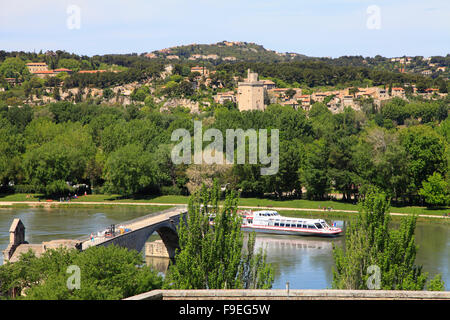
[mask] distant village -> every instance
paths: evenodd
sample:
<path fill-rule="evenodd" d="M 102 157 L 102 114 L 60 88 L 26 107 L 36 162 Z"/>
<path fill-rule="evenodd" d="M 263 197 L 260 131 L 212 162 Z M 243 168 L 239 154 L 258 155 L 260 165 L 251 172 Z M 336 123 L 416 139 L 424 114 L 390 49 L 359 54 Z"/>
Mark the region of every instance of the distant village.
<path fill-rule="evenodd" d="M 311 89 L 294 88 L 278 88 L 273 80 L 259 78 L 258 74 L 249 69 L 246 78 L 232 77 L 236 85 L 234 90 L 227 91 L 221 83 L 212 84 L 211 76 L 217 72 L 204 66 L 197 65 L 190 68 L 190 80 L 194 89 L 198 89 L 202 85 L 213 90 L 215 93 L 212 97 L 215 103 L 224 105 L 227 101 L 235 104 L 240 111 L 257 110 L 264 110 L 268 104 L 278 104 L 294 108 L 308 110 L 316 101 L 326 104 L 331 112 L 336 113 L 342 112 L 347 107 L 359 109 L 362 101 L 370 98 L 375 106 L 380 107 L 383 101 L 397 97 L 406 100 L 406 93 L 404 87 L 393 87 L 389 88 L 385 86 L 371 87 L 349 87 L 341 90 L 319 91 L 311 93 Z M 45 79 L 56 76 L 61 73 L 71 74 L 75 72 L 66 68 L 62 68 L 51 70 L 45 62 L 31 62 L 26 65 L 30 73 L 38 78 Z M 112 88 L 114 94 L 120 93 L 121 99 L 114 101 L 126 105 L 137 102 L 130 98 L 133 91 L 144 85 L 152 85 L 151 80 L 145 83 L 132 83 Z M 201 112 L 201 106 L 210 105 L 208 101 L 193 102 L 188 99 L 166 99 L 163 110 L 180 105 L 188 108 L 193 112 Z M 419 92 L 414 84 L 410 84 L 411 90 L 410 94 L 420 96 L 426 99 L 444 98 L 448 93 L 442 93 L 436 88 L 428 88 L 423 92 Z M 88 92 L 84 92 L 84 98 L 91 97 L 102 97 L 104 90 L 96 88 L 87 88 Z M 167 64 L 160 78 L 167 78 L 173 73 L 173 64 Z M 73 88 L 61 93 L 61 99 L 65 100 L 73 96 L 78 89 Z M 201 56 L 193 55 L 188 60 L 209 59 L 218 59 L 215 55 Z M 180 57 L 170 55 L 171 49 L 163 49 L 159 52 L 166 54 L 167 60 L 176 60 Z M 411 62 L 409 57 L 403 58 L 393 58 L 390 60 L 406 65 Z M 87 74 L 108 72 L 106 70 L 79 70 L 79 74 Z M 52 95 L 41 97 L 41 103 L 55 102 Z M 16 84 L 16 78 L 5 78 L 11 84 Z M 146 55 L 149 59 L 156 58 L 156 53 L 150 53 Z M 236 45 L 233 41 L 224 45 L 230 46 Z M 156 103 L 165 100 L 157 98 Z M 233 57 L 229 57 L 228 61 L 233 61 Z M 184 80 L 189 81 L 189 77 L 184 77 Z M 155 88 L 150 89 L 154 92 Z"/>
<path fill-rule="evenodd" d="M 246 80 L 238 84 L 237 94 L 231 91 L 230 92 L 218 93 L 215 97 L 216 102 L 222 103 L 227 99 L 237 103 L 240 111 L 249 110 L 264 110 L 264 91 L 267 92 L 270 102 L 292 107 L 295 109 L 301 108 L 308 110 L 313 103 L 318 102 L 325 103 L 333 113 L 341 112 L 346 107 L 350 107 L 356 109 L 360 108 L 358 101 L 365 98 L 373 99 L 375 106 L 380 106 L 383 101 L 397 97 L 402 99 L 406 98 L 405 88 L 400 87 L 392 87 L 390 94 L 388 89 L 377 87 L 355 88 L 348 88 L 340 90 L 317 92 L 310 94 L 302 94 L 302 88 L 276 88 L 275 83 L 270 80 L 258 80 L 258 74 L 250 72 L 250 69 Z M 434 97 L 445 97 L 448 93 L 439 93 L 439 89 L 435 88 L 427 88 L 424 93 L 418 93 L 418 90 L 413 85 L 413 94 L 420 95 L 431 100 Z"/>

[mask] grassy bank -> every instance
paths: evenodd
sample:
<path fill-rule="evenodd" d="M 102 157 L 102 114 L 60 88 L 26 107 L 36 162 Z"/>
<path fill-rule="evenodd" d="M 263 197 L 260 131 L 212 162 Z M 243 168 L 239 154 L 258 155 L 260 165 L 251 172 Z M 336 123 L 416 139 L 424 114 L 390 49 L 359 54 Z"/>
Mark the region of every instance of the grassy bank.
<path fill-rule="evenodd" d="M 325 220 L 332 219 L 345 219 L 351 217 L 355 217 L 355 215 L 350 213 L 345 212 L 321 211 L 304 211 L 282 210 L 278 210 L 280 215 L 288 217 L 300 218 L 327 219 Z M 431 216 L 427 217 L 421 216 L 416 218 L 418 222 L 436 223 L 443 224 L 450 224 L 450 219 L 435 218 Z M 392 215 L 390 219 L 394 222 L 399 222 L 400 220 L 405 218 L 405 216 L 397 215 Z"/>
<path fill-rule="evenodd" d="M 329 214 L 329 211 L 322 210 L 323 208 L 332 208 L 332 213 L 337 213 L 337 211 L 358 211 L 358 205 L 336 201 L 291 200 L 277 200 L 254 198 L 241 198 L 239 202 L 239 206 L 247 206 L 255 208 L 264 207 L 270 208 L 273 207 L 284 208 L 307 209 L 321 210 L 318 214 Z M 101 207 L 108 204 L 113 205 L 116 203 L 135 203 L 140 204 L 144 203 L 149 204 L 153 203 L 164 204 L 188 204 L 188 196 L 178 196 L 174 195 L 162 196 L 134 197 L 123 197 L 119 195 L 112 195 L 96 194 L 94 195 L 81 196 L 76 199 L 72 199 L 71 204 L 82 202 L 92 202 L 92 206 L 101 204 L 94 204 L 94 202 L 102 203 Z M 435 215 L 440 216 L 450 213 L 450 208 L 430 209 L 425 207 L 411 206 L 398 207 L 392 206 L 390 211 L 394 213 L 402 213 L 424 215 Z M 2 206 L 1 202 L 13 202 L 36 201 L 40 198 L 42 203 L 49 204 L 43 196 L 38 194 L 26 195 L 28 194 L 11 194 L 7 195 L 0 195 L 0 206 Z M 65 204 L 57 204 L 60 206 Z"/>

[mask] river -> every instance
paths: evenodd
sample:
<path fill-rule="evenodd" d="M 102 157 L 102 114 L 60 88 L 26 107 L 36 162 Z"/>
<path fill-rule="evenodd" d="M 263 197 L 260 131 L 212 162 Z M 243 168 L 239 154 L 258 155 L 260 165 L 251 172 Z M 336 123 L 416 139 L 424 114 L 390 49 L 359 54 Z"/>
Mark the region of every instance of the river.
<path fill-rule="evenodd" d="M 9 228 L 14 218 L 20 218 L 26 227 L 26 240 L 30 243 L 36 243 L 56 239 L 76 239 L 105 228 L 111 224 L 126 221 L 150 213 L 149 208 L 141 207 L 116 207 L 112 208 L 66 208 L 62 209 L 28 208 L 22 208 L 0 209 L 0 250 L 4 250 L 9 242 Z M 287 281 L 292 289 L 322 289 L 331 288 L 333 259 L 332 254 L 332 243 L 343 245 L 344 236 L 332 239 L 328 238 L 289 236 L 257 234 L 256 247 L 266 248 L 268 261 L 273 265 L 275 272 L 275 279 L 273 287 L 279 289 L 286 287 Z M 416 263 L 423 266 L 423 271 L 429 272 L 430 276 L 441 273 L 445 282 L 446 290 L 450 290 L 450 224 L 439 222 L 424 222 L 418 221 L 416 229 L 416 242 L 419 246 Z M 347 219 L 328 219 L 328 222 L 336 222 L 338 226 L 345 228 Z M 147 259 L 161 266 L 165 266 L 164 259 Z M 1 254 L 0 264 L 4 262 Z"/>

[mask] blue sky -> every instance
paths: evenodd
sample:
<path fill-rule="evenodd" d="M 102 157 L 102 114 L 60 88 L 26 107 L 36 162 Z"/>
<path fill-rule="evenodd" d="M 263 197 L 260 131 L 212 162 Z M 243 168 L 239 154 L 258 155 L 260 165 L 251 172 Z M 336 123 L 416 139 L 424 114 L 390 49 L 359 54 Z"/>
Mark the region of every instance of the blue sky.
<path fill-rule="evenodd" d="M 0 0 L 0 49 L 10 51 L 16 50 L 31 51 L 61 50 L 88 55 L 112 53 L 142 53 L 177 45 L 195 43 L 215 43 L 221 40 L 255 42 L 269 49 L 281 52 L 295 52 L 313 56 L 332 56 L 353 55 L 374 56 L 378 54 L 389 57 L 408 55 L 419 55 L 426 56 L 450 54 L 450 0 L 278 0 L 218 0 L 166 0 L 162 1 L 142 0 Z M 76 5 L 80 10 L 80 29 L 68 29 L 67 22 L 72 16 L 66 12 L 69 5 Z M 368 20 L 375 23 L 379 28 L 368 27 Z M 375 5 L 376 12 L 369 10 Z"/>

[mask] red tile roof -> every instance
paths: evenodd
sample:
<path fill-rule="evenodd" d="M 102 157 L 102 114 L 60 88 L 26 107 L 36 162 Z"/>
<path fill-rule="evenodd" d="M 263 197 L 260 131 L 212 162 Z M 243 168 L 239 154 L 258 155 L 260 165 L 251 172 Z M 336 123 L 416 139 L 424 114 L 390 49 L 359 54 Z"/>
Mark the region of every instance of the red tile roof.
<path fill-rule="evenodd" d="M 81 70 L 77 73 L 93 73 L 106 72 L 106 70 Z"/>
<path fill-rule="evenodd" d="M 72 72 L 72 70 L 65 68 L 58 68 L 60 69 L 55 69 L 52 71 L 59 72 Z"/>
<path fill-rule="evenodd" d="M 37 71 L 31 72 L 34 74 L 52 74 L 54 73 L 53 70 L 40 70 L 42 71 Z"/>

